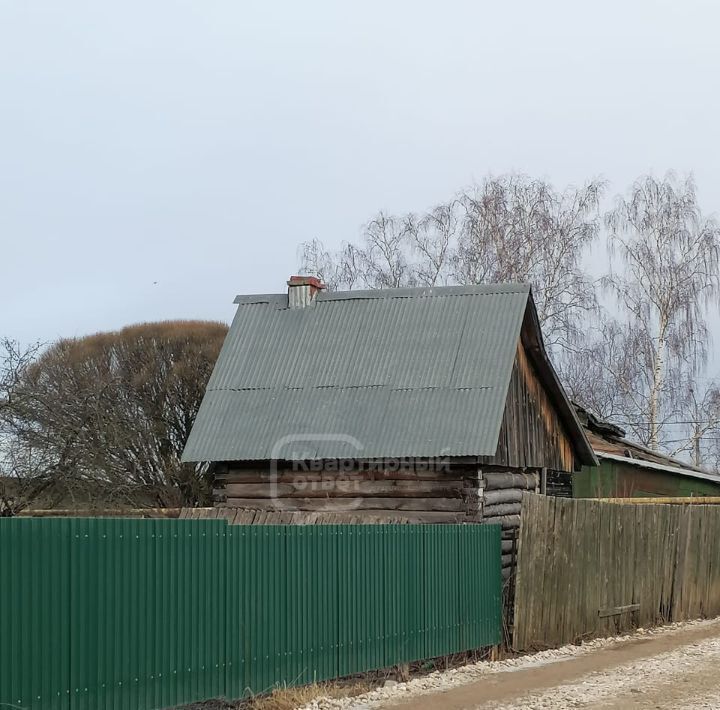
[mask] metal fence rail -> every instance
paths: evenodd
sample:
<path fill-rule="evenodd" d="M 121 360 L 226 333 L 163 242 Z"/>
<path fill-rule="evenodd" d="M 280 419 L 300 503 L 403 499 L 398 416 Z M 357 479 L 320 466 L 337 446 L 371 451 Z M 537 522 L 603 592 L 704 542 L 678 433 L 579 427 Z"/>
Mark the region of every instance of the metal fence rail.
<path fill-rule="evenodd" d="M 50 519 L 0 519 L 0 707 L 82 710 L 144 710 L 222 696 L 233 698 L 267 690 L 278 684 L 300 684 L 499 643 L 501 631 L 500 530 L 495 526 L 433 526 L 411 525 L 347 526 L 229 526 L 222 520 Z"/>

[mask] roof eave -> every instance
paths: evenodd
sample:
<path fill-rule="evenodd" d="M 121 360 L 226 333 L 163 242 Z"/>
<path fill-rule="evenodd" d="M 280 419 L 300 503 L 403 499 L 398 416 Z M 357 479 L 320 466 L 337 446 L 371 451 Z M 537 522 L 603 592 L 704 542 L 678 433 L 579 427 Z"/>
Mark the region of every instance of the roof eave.
<path fill-rule="evenodd" d="M 616 461 L 637 467 L 677 474 L 720 483 L 720 476 L 714 474 L 676 466 L 670 466 L 641 459 L 637 459 L 603 452 L 597 452 L 597 456 L 602 459 Z"/>

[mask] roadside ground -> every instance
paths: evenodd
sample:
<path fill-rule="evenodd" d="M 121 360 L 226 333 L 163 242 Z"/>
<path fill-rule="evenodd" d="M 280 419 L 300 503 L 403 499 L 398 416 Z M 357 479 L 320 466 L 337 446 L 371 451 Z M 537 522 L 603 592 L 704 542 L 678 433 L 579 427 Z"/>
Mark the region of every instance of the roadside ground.
<path fill-rule="evenodd" d="M 633 635 L 616 639 L 603 639 L 504 661 L 478 663 L 375 690 L 353 698 L 316 699 L 304 706 L 305 710 L 372 710 L 378 708 L 425 710 L 558 710 L 569 708 L 616 710 L 654 710 L 720 708 L 720 619 L 684 623 L 653 630 L 640 630 Z"/>

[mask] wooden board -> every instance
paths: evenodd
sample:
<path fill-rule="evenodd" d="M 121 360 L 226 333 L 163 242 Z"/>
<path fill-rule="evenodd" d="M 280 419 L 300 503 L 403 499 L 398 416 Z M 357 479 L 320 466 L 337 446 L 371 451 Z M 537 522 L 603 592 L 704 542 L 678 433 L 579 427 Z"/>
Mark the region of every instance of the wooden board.
<path fill-rule="evenodd" d="M 346 512 L 358 510 L 453 512 L 465 514 L 466 508 L 465 500 L 459 498 L 436 498 L 430 499 L 409 497 L 405 498 L 354 498 L 342 499 L 325 497 L 307 498 L 280 498 L 276 499 L 242 498 L 227 497 L 226 506 L 241 508 L 252 508 L 260 510 L 290 510 L 301 511 Z"/>
<path fill-rule="evenodd" d="M 637 627 L 720 614 L 720 508 L 713 506 L 652 506 L 605 503 L 593 500 L 571 500 L 526 494 L 522 502 L 514 611 L 513 645 L 518 651 L 556 646 L 598 636 L 615 635 Z"/>
<path fill-rule="evenodd" d="M 287 482 L 265 482 L 261 483 L 235 482 L 227 482 L 221 490 L 226 497 L 247 498 L 293 497 L 302 498 L 318 497 L 322 498 L 337 497 L 461 497 L 471 491 L 463 486 L 463 480 L 435 481 L 384 480 L 376 481 L 339 478 L 318 481 L 307 481 L 303 478 Z"/>

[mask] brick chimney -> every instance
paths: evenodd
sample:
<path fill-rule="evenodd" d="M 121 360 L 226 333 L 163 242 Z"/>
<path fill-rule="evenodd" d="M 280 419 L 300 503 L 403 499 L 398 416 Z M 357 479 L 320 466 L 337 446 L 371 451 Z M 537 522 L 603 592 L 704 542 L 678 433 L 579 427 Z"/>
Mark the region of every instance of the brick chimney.
<path fill-rule="evenodd" d="M 326 287 L 318 278 L 310 276 L 291 276 L 287 282 L 288 288 L 288 302 L 289 308 L 301 308 L 310 304 L 314 299 L 320 290 Z"/>

